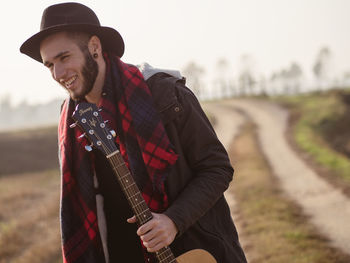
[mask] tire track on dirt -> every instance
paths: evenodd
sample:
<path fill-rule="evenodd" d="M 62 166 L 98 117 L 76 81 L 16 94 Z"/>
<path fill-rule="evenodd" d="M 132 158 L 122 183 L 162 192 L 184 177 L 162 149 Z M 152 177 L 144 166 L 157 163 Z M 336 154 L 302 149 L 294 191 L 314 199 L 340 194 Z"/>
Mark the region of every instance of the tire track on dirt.
<path fill-rule="evenodd" d="M 241 127 L 247 122 L 246 116 L 241 112 L 232 110 L 220 105 L 216 103 L 206 103 L 202 105 L 206 112 L 209 112 L 213 117 L 215 122 L 214 124 L 214 128 L 218 137 L 225 148 L 229 153 L 229 148 L 236 136 L 238 136 L 240 132 Z M 238 233 L 240 233 L 240 229 L 242 229 L 242 220 L 238 212 L 236 202 L 234 196 L 230 190 L 231 186 L 225 193 L 225 197 L 229 205 L 231 211 L 231 215 L 235 224 Z M 250 260 L 251 256 L 245 248 L 250 246 L 249 241 L 245 239 L 243 235 L 239 235 L 241 245 L 245 252 L 248 263 Z M 234 163 L 234 159 L 230 161 Z M 234 178 L 233 181 L 234 184 Z"/>
<path fill-rule="evenodd" d="M 258 135 L 263 151 L 275 174 L 280 181 L 282 189 L 290 198 L 298 203 L 303 208 L 303 212 L 310 218 L 310 222 L 314 224 L 322 234 L 328 238 L 333 246 L 341 249 L 346 253 L 350 253 L 350 200 L 342 192 L 335 188 L 316 174 L 312 169 L 305 164 L 289 146 L 285 137 L 285 132 L 287 128 L 287 121 L 288 115 L 287 111 L 278 106 L 271 103 L 257 100 L 231 100 L 222 102 L 220 108 L 224 105 L 229 109 L 234 109 L 242 111 L 246 114 L 254 121 L 258 128 Z M 220 113 L 217 117 L 221 118 L 224 113 Z M 216 107 L 213 104 L 212 109 Z"/>

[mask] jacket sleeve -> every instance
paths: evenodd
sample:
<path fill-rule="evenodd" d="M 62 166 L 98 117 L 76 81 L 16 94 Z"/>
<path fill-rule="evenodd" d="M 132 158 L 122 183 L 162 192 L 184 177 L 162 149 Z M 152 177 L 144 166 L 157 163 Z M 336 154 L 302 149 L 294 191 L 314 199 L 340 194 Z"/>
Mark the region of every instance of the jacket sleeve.
<path fill-rule="evenodd" d="M 183 108 L 181 116 L 177 119 L 175 123 L 183 155 L 179 158 L 184 158 L 190 169 L 190 178 L 186 184 L 165 212 L 166 215 L 174 221 L 179 231 L 178 236 L 182 234 L 208 211 L 223 194 L 228 187 L 233 175 L 233 169 L 230 163 L 226 150 L 218 139 L 209 121 L 193 93 L 182 84 L 177 84 L 178 99 Z"/>

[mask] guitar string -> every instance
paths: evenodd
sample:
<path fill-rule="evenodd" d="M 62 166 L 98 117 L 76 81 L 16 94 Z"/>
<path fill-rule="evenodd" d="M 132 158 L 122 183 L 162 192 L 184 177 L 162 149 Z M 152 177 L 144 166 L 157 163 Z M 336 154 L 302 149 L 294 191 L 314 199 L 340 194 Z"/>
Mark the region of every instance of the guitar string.
<path fill-rule="evenodd" d="M 124 182 L 120 173 L 119 172 L 117 167 L 121 167 L 128 172 L 123 176 L 126 177 L 131 176 L 130 172 L 126 166 L 125 165 L 124 160 L 120 158 L 120 155 L 115 155 L 117 160 L 113 159 L 114 155 L 110 159 L 111 162 L 116 169 L 114 169 L 117 174 L 119 174 L 119 180 L 122 185 L 124 190 L 125 190 L 127 196 L 134 196 L 138 194 L 139 190 L 136 185 L 133 179 L 128 182 L 129 178 L 125 179 L 128 180 Z M 132 206 L 138 214 L 141 214 L 144 210 L 142 206 L 146 205 L 141 201 L 145 201 L 141 198 L 139 198 L 141 202 L 138 202 L 137 198 L 135 201 L 131 198 L 128 198 L 128 199 Z M 114 140 L 108 140 L 110 147 L 111 148 L 115 147 L 115 145 Z M 103 129 L 103 131 L 106 136 L 111 135 L 105 130 L 107 129 Z M 118 165 L 116 164 L 120 163 L 123 165 Z"/>
<path fill-rule="evenodd" d="M 141 224 L 148 221 L 148 218 L 142 219 L 141 214 L 147 211 L 144 211 L 149 209 L 142 196 L 136 184 L 133 179 L 132 177 L 130 185 L 125 183 L 129 183 L 128 181 L 124 182 L 125 181 L 120 178 L 120 182 L 121 182 L 128 196 L 133 196 L 133 197 L 137 195 L 138 198 L 132 199 L 133 198 L 128 198 L 131 203 L 132 206 L 141 219 Z M 116 161 L 118 165 L 118 163 L 122 163 L 122 168 L 126 170 L 128 172 L 126 176 L 132 175 L 130 173 L 130 172 L 126 166 L 124 161 L 121 156 L 122 155 L 116 155 L 117 160 L 113 160 L 115 159 L 113 158 L 110 159 L 113 165 L 116 166 Z M 114 141 L 110 140 L 108 140 L 109 145 L 115 147 Z M 107 129 L 103 129 L 104 135 L 106 136 L 111 135 L 105 130 Z M 116 169 L 117 174 L 118 173 L 118 169 Z"/>
<path fill-rule="evenodd" d="M 175 259 L 170 249 L 164 248 L 162 248 L 156 255 L 159 261 L 162 262 L 165 260 L 169 258 L 171 259 Z M 134 204 L 132 199 L 130 199 L 130 201 L 135 210 L 140 214 L 137 208 L 138 208 L 139 205 L 143 206 L 144 208 L 139 207 L 141 208 L 143 212 L 145 207 L 148 211 L 149 209 L 142 196 L 138 188 L 137 187 L 137 191 L 132 195 L 135 196 L 136 194 L 141 198 L 141 202 Z M 111 161 L 114 166 L 118 166 L 115 164 L 122 163 L 123 168 L 129 169 L 125 166 L 124 160 L 121 157 L 121 155 L 117 155 L 112 157 L 111 156 Z M 110 146 L 114 145 L 114 142 L 110 141 L 107 142 L 111 145 Z M 106 136 L 108 134 L 104 128 L 104 132 Z M 141 217 L 140 223 L 143 224 L 142 219 Z M 120 160 L 115 160 L 115 159 L 119 159 Z M 128 173 L 130 174 L 129 170 Z M 129 189 L 128 187 L 127 190 Z M 170 261 L 171 262 L 174 260 Z"/>
<path fill-rule="evenodd" d="M 139 190 L 136 185 L 133 179 L 130 184 L 125 184 L 129 182 L 128 181 L 124 182 L 122 179 L 118 169 L 113 169 L 118 175 L 119 173 L 119 181 L 122 185 L 123 188 L 127 195 L 131 196 L 135 196 L 139 194 Z M 148 208 L 148 207 L 144 200 L 142 196 L 140 196 L 141 198 L 140 197 L 141 202 L 139 202 L 135 203 L 131 198 L 128 198 L 129 201 L 137 214 L 139 215 L 141 223 L 142 224 L 148 220 L 147 218 L 144 222 L 140 214 L 146 212 L 145 209 Z M 103 150 L 108 154 L 112 153 L 109 149 L 103 142 L 105 141 L 99 137 L 98 133 L 94 132 L 93 134 L 97 137 L 98 140 L 100 140 Z M 107 136 L 111 134 L 106 133 L 106 129 L 102 128 L 100 124 L 100 126 L 104 134 L 107 138 L 110 145 L 115 147 L 115 145 Z M 97 118 L 100 123 L 104 122 L 103 121 L 100 115 L 98 115 L 94 117 L 99 117 L 101 118 Z M 91 130 L 95 130 L 91 126 L 89 122 L 87 122 L 87 124 L 90 129 Z M 116 166 L 116 164 L 114 160 L 114 158 L 110 159 L 113 165 Z M 119 159 L 119 162 L 125 165 L 123 159 L 121 162 Z M 124 168 L 128 169 L 126 166 L 122 168 Z M 130 176 L 130 171 L 128 171 L 128 172 Z M 146 214 L 144 214 L 144 217 L 146 217 Z M 137 200 L 135 197 L 135 201 Z"/>
<path fill-rule="evenodd" d="M 131 182 L 131 184 L 127 185 L 125 184 L 121 178 L 120 177 L 120 182 L 123 186 L 123 187 L 129 196 L 134 195 L 140 194 L 140 192 L 135 183 L 136 182 Z M 167 259 L 169 257 L 174 258 L 176 263 L 176 260 L 173 255 L 171 251 L 168 247 L 165 247 L 161 249 L 156 254 L 156 256 L 160 262 L 160 263 Z M 147 211 L 145 211 L 140 207 L 141 208 L 136 207 L 139 205 L 144 206 L 149 210 L 149 209 L 143 198 L 141 198 L 141 202 L 137 203 L 134 203 L 131 198 L 130 200 L 131 204 L 134 208 L 137 213 L 140 214 Z M 103 141 L 99 136 L 99 135 L 94 132 L 94 134 L 100 141 L 103 148 L 106 153 L 110 154 L 112 153 L 109 149 L 103 142 Z M 106 129 L 102 129 L 103 133 L 104 132 L 108 141 L 106 141 L 110 144 L 110 148 L 116 145 L 109 139 L 107 137 L 109 135 L 111 135 L 106 132 Z M 118 163 L 114 160 L 113 155 L 110 160 L 115 167 Z M 122 163 L 122 167 L 123 166 L 127 169 L 123 160 L 117 160 Z M 94 130 L 91 126 L 90 124 L 87 125 L 91 128 L 90 129 Z M 133 191 L 135 192 L 130 192 L 129 189 L 135 190 Z M 115 169 L 116 171 L 119 175 L 120 176 L 117 169 Z M 130 174 L 130 171 L 127 172 Z M 119 156 L 117 155 L 117 157 L 121 157 Z M 134 189 L 136 186 L 136 190 Z M 143 224 L 142 222 L 139 223 Z"/>
<path fill-rule="evenodd" d="M 131 199 L 129 199 L 132 205 L 138 214 L 141 214 L 145 209 L 143 208 L 148 208 L 148 207 L 144 200 L 142 196 L 140 196 L 140 198 L 141 202 L 137 202 L 136 198 L 135 201 L 138 203 L 136 203 Z M 137 194 L 141 195 L 140 194 L 139 190 L 136 185 L 133 187 L 133 182 L 127 186 L 124 182 L 120 177 L 120 182 L 121 182 L 127 194 L 134 196 Z M 122 160 L 116 160 L 123 164 L 122 166 L 124 166 L 123 168 L 127 170 L 129 175 L 130 175 L 130 171 L 128 171 L 128 169 L 125 165 L 124 160 L 120 158 L 120 154 L 119 157 L 117 154 L 117 157 Z M 111 148 L 115 147 L 114 141 L 110 140 L 106 141 L 109 143 L 110 147 Z M 103 132 L 106 137 L 109 135 L 107 131 L 103 127 Z M 100 114 L 95 117 L 101 117 L 97 119 L 101 122 L 102 124 L 103 120 Z M 114 158 L 110 159 L 113 165 L 116 166 L 116 164 Z M 110 154 L 111 153 L 107 147 L 107 150 L 105 149 L 106 152 Z M 101 142 L 103 142 L 100 137 L 96 135 Z M 104 149 L 105 148 L 107 146 L 103 145 Z M 118 173 L 118 171 L 116 168 L 116 172 Z M 141 205 L 142 207 L 137 207 Z M 133 180 L 132 180 L 130 181 L 135 181 Z"/>
<path fill-rule="evenodd" d="M 102 147 L 107 154 L 111 154 L 112 153 L 109 149 L 103 142 L 103 141 L 96 132 L 92 133 L 100 140 Z M 162 248 L 156 255 L 157 257 L 160 261 L 161 262 L 167 258 L 165 254 L 163 257 L 164 252 L 167 252 L 169 250 L 165 248 L 165 250 L 166 251 L 162 251 L 164 248 Z M 147 206 L 144 202 L 144 200 L 142 201 L 138 204 L 134 205 L 132 200 L 130 198 L 130 201 L 136 212 L 140 214 L 141 211 L 137 208 L 137 205 L 146 205 L 147 208 Z M 125 191 L 130 195 L 130 193 L 129 188 L 130 190 L 133 186 L 133 184 L 130 184 L 130 187 L 127 188 L 123 181 L 120 177 L 120 182 L 124 187 Z M 118 164 L 114 161 L 113 155 L 110 160 L 111 160 L 112 164 L 114 165 Z M 89 128 L 93 130 L 94 130 L 89 123 L 88 124 Z M 110 143 L 110 146 L 114 145 L 109 140 L 108 143 Z M 103 132 L 107 135 L 105 130 L 103 128 Z M 125 165 L 123 162 L 121 163 L 124 165 Z M 136 193 L 138 192 L 134 193 L 132 194 L 138 194 Z M 171 255 L 173 253 L 170 253 L 170 257 Z M 118 173 L 118 170 L 115 171 Z M 119 157 L 121 156 L 116 155 Z M 120 159 L 119 162 L 121 162 Z M 128 173 L 130 173 L 129 170 Z"/>
<path fill-rule="evenodd" d="M 99 135 L 97 134 L 99 133 L 94 132 L 93 135 L 95 135 L 100 142 L 103 149 L 107 154 L 107 155 L 112 153 L 109 149 L 103 142 L 103 141 Z M 134 190 L 130 188 L 133 188 L 128 185 L 127 185 L 122 181 L 124 180 L 120 180 L 120 182 L 126 191 L 126 194 L 130 194 L 128 195 L 134 194 L 129 190 Z M 135 207 L 136 212 L 140 214 L 143 211 L 139 208 Z M 87 123 L 88 127 L 92 130 L 94 130 L 89 123 Z M 115 144 L 112 144 L 109 140 L 110 146 L 114 145 L 115 148 Z M 125 188 L 128 186 L 129 186 L 129 188 Z M 105 130 L 102 131 L 105 133 Z M 118 173 L 118 170 L 115 171 Z M 107 134 L 106 134 L 104 135 L 109 135 Z M 134 203 L 130 204 L 133 205 L 133 204 Z M 92 135 L 91 133 L 90 135 Z M 112 160 L 113 162 L 113 159 Z"/>
<path fill-rule="evenodd" d="M 161 248 L 156 255 L 159 261 L 162 262 L 167 259 L 171 259 L 175 259 L 170 249 L 166 248 Z M 112 156 L 111 160 L 114 166 L 115 165 L 119 163 L 117 162 L 122 163 L 123 168 L 126 168 L 128 171 L 128 169 L 125 165 L 124 161 L 121 156 L 122 155 L 116 155 L 115 158 L 120 160 L 115 160 Z M 135 206 L 141 205 L 148 210 L 150 210 L 149 209 L 142 196 L 138 188 L 135 194 L 136 195 L 137 194 L 140 196 L 141 200 L 142 201 L 133 205 L 136 209 L 137 207 Z M 114 142 L 110 141 L 107 142 L 111 144 L 110 145 L 114 144 Z M 139 208 L 143 211 L 145 210 L 143 208 Z M 174 262 L 175 261 L 171 260 L 170 262 Z M 104 129 L 105 134 L 106 136 L 106 132 Z M 142 220 L 141 223 L 142 224 L 143 224 Z M 128 173 L 130 174 L 129 170 Z M 130 200 L 131 202 L 133 201 L 131 200 Z"/>
<path fill-rule="evenodd" d="M 132 205 L 138 214 L 142 214 L 139 212 L 145 212 L 144 209 L 150 210 L 149 209 L 142 196 L 138 188 L 136 186 L 136 191 L 132 192 L 132 196 L 138 195 L 141 199 L 141 201 L 137 203 L 133 202 L 132 198 L 129 199 L 132 204 Z M 170 249 L 164 248 L 162 248 L 156 255 L 159 261 L 162 262 L 168 258 L 174 258 L 173 254 L 172 254 Z M 110 160 L 111 160 L 112 164 L 116 167 L 118 163 L 122 163 L 122 167 L 128 169 L 125 164 L 124 160 L 120 160 L 121 159 L 121 155 L 114 155 L 116 156 L 112 156 Z M 131 195 L 130 191 L 128 190 L 135 187 L 131 186 L 130 188 L 126 188 L 126 183 L 125 185 L 123 181 L 120 177 L 120 181 L 123 185 L 126 192 L 129 192 L 128 194 Z M 115 146 L 114 142 L 108 140 L 110 147 Z M 104 135 L 109 135 L 105 128 L 104 130 L 103 128 Z M 106 150 L 110 155 L 111 151 L 104 145 L 103 145 L 107 150 Z M 99 136 L 95 134 L 95 136 L 99 138 L 101 142 L 103 142 Z M 139 204 L 145 208 L 140 207 L 138 210 L 138 208 Z M 143 224 L 142 220 L 141 218 L 140 223 Z M 126 172 L 130 175 L 130 171 Z M 118 173 L 118 171 L 116 168 L 116 172 Z M 119 159 L 119 160 L 115 160 L 115 159 Z"/>

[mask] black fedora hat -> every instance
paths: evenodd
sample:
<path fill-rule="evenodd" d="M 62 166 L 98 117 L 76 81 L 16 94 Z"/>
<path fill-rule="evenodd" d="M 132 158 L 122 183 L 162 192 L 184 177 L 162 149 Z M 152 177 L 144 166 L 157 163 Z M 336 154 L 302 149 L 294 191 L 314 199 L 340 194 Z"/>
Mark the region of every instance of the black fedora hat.
<path fill-rule="evenodd" d="M 50 6 L 45 9 L 42 16 L 40 31 L 24 42 L 20 48 L 21 52 L 40 62 L 42 62 L 40 51 L 40 45 L 41 41 L 51 34 L 67 30 L 73 30 L 85 32 L 93 34 L 99 37 L 102 43 L 103 50 L 112 52 L 121 58 L 124 52 L 124 43 L 120 34 L 113 28 L 101 26 L 96 14 L 89 8 L 79 3 L 63 3 Z"/>

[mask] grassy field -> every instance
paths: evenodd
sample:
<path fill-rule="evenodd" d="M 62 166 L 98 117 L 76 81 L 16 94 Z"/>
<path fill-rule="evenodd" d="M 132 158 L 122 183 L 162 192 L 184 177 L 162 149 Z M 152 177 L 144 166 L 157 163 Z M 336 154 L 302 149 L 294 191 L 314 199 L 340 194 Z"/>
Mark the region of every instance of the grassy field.
<path fill-rule="evenodd" d="M 0 178 L 0 263 L 21 263 L 57 262 L 60 257 L 59 212 L 59 176 L 58 171 L 43 171 L 45 172 L 27 173 L 18 175 L 4 176 Z"/>
<path fill-rule="evenodd" d="M 297 149 L 306 154 L 301 155 L 322 175 L 325 175 L 330 182 L 340 187 L 348 194 L 350 194 L 350 114 L 349 91 L 332 91 L 324 93 L 318 93 L 294 96 L 282 97 L 275 99 L 280 103 L 284 104 L 290 109 L 292 114 L 291 122 L 291 142 Z"/>
<path fill-rule="evenodd" d="M 265 159 L 256 139 L 255 128 L 252 124 L 248 124 L 242 131 L 230 149 L 231 160 L 234 160 L 233 166 L 236 168 L 236 176 L 229 190 L 235 197 L 238 208 L 238 217 L 240 225 L 240 235 L 250 263 L 346 263 L 350 262 L 350 256 L 346 255 L 335 249 L 330 247 L 326 239 L 318 234 L 314 227 L 307 223 L 307 218 L 302 215 L 302 210 L 286 197 L 281 191 L 277 180 L 273 175 L 268 163 Z"/>
<path fill-rule="evenodd" d="M 0 133 L 1 156 L 0 161 L 0 263 L 55 263 L 62 262 L 61 258 L 59 228 L 59 177 L 57 157 L 57 127 L 45 129 Z M 285 197 L 263 156 L 257 143 L 253 126 L 248 126 L 237 139 L 230 152 L 236 171 L 236 177 L 230 189 L 235 193 L 242 226 L 240 234 L 246 245 L 246 250 L 251 259 L 250 263 L 341 263 L 350 262 L 350 257 L 330 247 L 326 239 L 319 235 L 315 229 L 308 224 L 299 207 Z M 309 97 L 283 99 L 292 110 L 295 117 L 294 132 L 298 147 L 316 162 L 321 164 L 334 173 L 341 182 L 347 182 L 350 169 L 344 168 L 337 170 L 333 167 L 343 167 L 339 160 L 349 163 L 345 150 L 334 150 L 333 143 L 326 139 L 332 132 L 331 127 L 343 122 L 348 109 L 345 104 L 339 108 L 339 97 L 324 96 L 327 102 L 322 105 L 319 97 Z M 324 149 L 326 157 L 317 158 Z M 329 156 L 337 160 L 328 161 Z M 340 137 L 345 140 L 346 132 Z"/>
<path fill-rule="evenodd" d="M 54 169 L 58 167 L 57 148 L 57 127 L 48 127 L 48 128 L 25 130 L 10 132 L 4 132 L 0 133 L 1 158 L 0 159 L 0 177 L 6 175 L 41 171 Z"/>
<path fill-rule="evenodd" d="M 1 157 L 0 162 L 1 171 L 0 178 L 0 263 L 55 263 L 61 261 L 59 225 L 59 187 L 60 181 L 57 163 L 57 150 L 56 127 L 47 129 L 34 130 L 0 134 Z"/>

